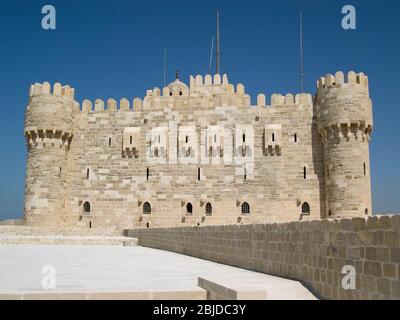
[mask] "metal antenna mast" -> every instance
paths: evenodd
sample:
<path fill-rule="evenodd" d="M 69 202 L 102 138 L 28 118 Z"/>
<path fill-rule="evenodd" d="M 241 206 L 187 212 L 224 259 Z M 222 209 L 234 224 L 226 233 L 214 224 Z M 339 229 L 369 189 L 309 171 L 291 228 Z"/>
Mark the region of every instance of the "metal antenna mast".
<path fill-rule="evenodd" d="M 209 73 L 211 73 L 212 62 L 213 54 L 214 38 L 213 36 L 212 38 L 211 49 L 210 54 L 209 69 Z"/>
<path fill-rule="evenodd" d="M 216 45 L 216 74 L 219 74 L 220 72 L 220 43 L 219 26 L 219 11 L 217 10 L 216 18 L 217 20 L 217 24 Z"/>
<path fill-rule="evenodd" d="M 301 93 L 305 92 L 304 91 L 304 73 L 303 54 L 303 14 L 301 9 L 300 14 L 300 77 Z"/>
<path fill-rule="evenodd" d="M 164 88 L 166 85 L 166 62 L 167 52 L 166 43 L 164 46 L 164 65 L 163 74 Z"/>

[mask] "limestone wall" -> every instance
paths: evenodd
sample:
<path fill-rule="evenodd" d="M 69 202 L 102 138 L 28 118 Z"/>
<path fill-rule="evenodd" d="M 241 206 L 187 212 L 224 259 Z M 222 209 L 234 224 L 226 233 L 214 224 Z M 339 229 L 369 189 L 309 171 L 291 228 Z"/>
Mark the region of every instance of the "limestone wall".
<path fill-rule="evenodd" d="M 400 299 L 400 215 L 334 220 L 295 222 L 278 224 L 242 225 L 173 228 L 165 229 L 147 229 L 127 230 L 124 234 L 139 238 L 139 245 L 171 251 L 278 276 L 292 278 L 303 282 L 322 298 L 333 299 Z M 355 266 L 356 272 L 356 290 L 344 290 L 341 285 L 344 274 L 341 274 L 342 268 L 347 265 Z"/>

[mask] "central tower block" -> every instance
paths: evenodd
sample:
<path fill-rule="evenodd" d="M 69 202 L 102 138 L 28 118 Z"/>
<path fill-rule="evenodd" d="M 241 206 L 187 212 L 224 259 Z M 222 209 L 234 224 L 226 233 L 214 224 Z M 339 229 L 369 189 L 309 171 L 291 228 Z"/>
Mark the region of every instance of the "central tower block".
<path fill-rule="evenodd" d="M 24 218 L 27 225 L 41 225 L 54 226 L 64 224 L 64 219 L 66 198 L 65 189 L 68 153 L 73 134 L 74 96 L 74 89 L 55 83 L 53 90 L 48 82 L 41 84 L 35 84 L 30 87 L 29 104 L 26 110 L 24 133 L 28 150 L 26 176 Z"/>
<path fill-rule="evenodd" d="M 369 147 L 370 135 L 373 127 L 372 110 L 372 103 L 369 96 L 368 78 L 362 73 L 349 72 L 346 79 L 342 72 L 338 72 L 334 75 L 326 75 L 317 82 L 318 92 L 316 97 L 317 117 L 317 124 L 318 130 L 321 135 L 324 146 L 326 217 L 345 217 L 371 215 L 371 187 L 369 162 Z"/>

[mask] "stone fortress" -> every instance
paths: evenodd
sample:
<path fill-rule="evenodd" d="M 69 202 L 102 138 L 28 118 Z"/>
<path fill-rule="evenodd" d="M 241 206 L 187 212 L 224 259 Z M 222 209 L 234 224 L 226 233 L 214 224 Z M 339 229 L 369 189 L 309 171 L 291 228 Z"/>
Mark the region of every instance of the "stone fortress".
<path fill-rule="evenodd" d="M 177 79 L 161 90 L 157 88 L 148 91 L 143 99 L 135 98 L 131 106 L 128 99 L 85 101 L 80 105 L 74 98 L 74 88 L 56 83 L 52 88 L 48 82 L 31 85 L 24 130 L 28 151 L 25 199 L 25 224 L 36 226 L 78 226 L 90 228 L 135 228 L 262 223 L 372 216 L 370 178 L 369 141 L 373 126 L 371 101 L 369 97 L 368 78 L 363 74 L 337 72 L 335 76 L 327 75 L 318 80 L 316 95 L 307 94 L 287 95 L 273 94 L 268 104 L 264 94 L 258 95 L 256 106 L 251 105 L 251 99 L 242 84 L 235 86 L 229 82 L 227 76 L 211 75 L 191 77 L 189 86 Z"/>

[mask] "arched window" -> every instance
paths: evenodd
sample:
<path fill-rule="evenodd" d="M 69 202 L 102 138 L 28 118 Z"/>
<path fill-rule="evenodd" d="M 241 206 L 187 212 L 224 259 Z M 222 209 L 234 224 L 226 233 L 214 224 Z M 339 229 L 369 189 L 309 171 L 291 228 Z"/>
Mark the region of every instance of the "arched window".
<path fill-rule="evenodd" d="M 90 213 L 91 211 L 91 207 L 89 202 L 85 202 L 83 205 L 83 209 L 84 213 Z"/>
<path fill-rule="evenodd" d="M 310 214 L 310 205 L 306 202 L 305 201 L 302 205 L 302 214 Z"/>
<path fill-rule="evenodd" d="M 212 214 L 212 207 L 211 203 L 208 202 L 206 205 L 205 210 L 206 208 L 206 214 L 207 216 L 211 216 Z"/>
<path fill-rule="evenodd" d="M 241 208 L 241 213 L 244 214 L 250 214 L 250 207 L 248 203 L 247 202 L 243 202 L 245 203 L 242 203 Z"/>
<path fill-rule="evenodd" d="M 189 203 L 191 202 L 187 203 L 186 208 L 187 214 L 192 214 L 193 212 L 193 207 L 191 203 Z"/>
<path fill-rule="evenodd" d="M 143 214 L 151 214 L 151 206 L 149 202 L 145 202 L 143 205 Z"/>
<path fill-rule="evenodd" d="M 365 210 L 365 215 L 368 215 L 369 213 L 369 211 L 367 207 Z"/>

